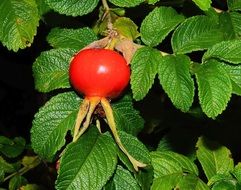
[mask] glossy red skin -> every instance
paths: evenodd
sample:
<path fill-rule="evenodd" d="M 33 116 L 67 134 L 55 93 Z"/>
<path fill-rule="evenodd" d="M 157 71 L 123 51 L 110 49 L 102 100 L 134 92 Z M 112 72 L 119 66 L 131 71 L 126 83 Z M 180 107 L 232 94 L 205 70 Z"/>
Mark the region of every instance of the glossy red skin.
<path fill-rule="evenodd" d="M 87 49 L 79 52 L 73 59 L 70 64 L 69 73 L 70 81 L 73 87 L 79 92 L 83 94 L 87 97 L 103 97 L 112 99 L 118 97 L 128 84 L 130 79 L 130 69 L 125 59 L 118 53 L 112 50 L 104 49 Z"/>

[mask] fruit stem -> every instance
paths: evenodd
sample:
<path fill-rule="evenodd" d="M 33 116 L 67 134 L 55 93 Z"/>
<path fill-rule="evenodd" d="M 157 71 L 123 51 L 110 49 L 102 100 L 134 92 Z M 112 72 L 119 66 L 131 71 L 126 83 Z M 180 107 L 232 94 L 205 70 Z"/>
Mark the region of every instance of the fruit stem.
<path fill-rule="evenodd" d="M 102 0 L 102 4 L 103 6 L 106 11 L 106 12 L 110 10 L 110 9 L 106 0 Z"/>
<path fill-rule="evenodd" d="M 105 10 L 105 12 L 103 16 L 102 21 L 106 16 L 108 20 L 107 21 L 107 27 L 109 31 L 112 31 L 113 30 L 113 26 L 111 17 L 110 13 L 110 9 L 108 5 L 107 0 L 102 0 L 102 4 Z"/>
<path fill-rule="evenodd" d="M 119 147 L 125 154 L 128 158 L 132 164 L 135 170 L 138 171 L 138 168 L 141 167 L 146 167 L 146 164 L 142 163 L 143 162 L 138 161 L 133 157 L 132 157 L 123 145 L 117 131 L 116 125 L 114 119 L 113 112 L 109 102 L 106 98 L 102 98 L 101 100 L 101 104 L 105 112 L 107 121 L 111 130 L 115 140 Z"/>
<path fill-rule="evenodd" d="M 114 50 L 115 46 L 117 42 L 117 39 L 116 38 L 112 38 L 105 48 L 105 49 Z"/>
<path fill-rule="evenodd" d="M 92 115 L 96 107 L 100 102 L 100 98 L 98 97 L 92 97 L 87 99 L 89 99 L 89 107 L 85 122 L 84 123 L 82 129 L 81 127 L 76 136 L 76 140 L 86 131 L 90 124 L 91 118 Z"/>
<path fill-rule="evenodd" d="M 80 105 L 80 106 L 77 116 L 74 129 L 73 142 L 74 142 L 78 139 L 78 135 L 81 124 L 83 121 L 88 112 L 90 106 L 90 102 L 89 99 L 85 98 L 81 104 Z"/>

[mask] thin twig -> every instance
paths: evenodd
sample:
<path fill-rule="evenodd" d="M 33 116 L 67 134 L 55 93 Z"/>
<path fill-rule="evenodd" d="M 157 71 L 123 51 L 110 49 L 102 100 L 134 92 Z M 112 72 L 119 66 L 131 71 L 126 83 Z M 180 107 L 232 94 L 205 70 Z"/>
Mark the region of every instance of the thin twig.
<path fill-rule="evenodd" d="M 111 10 L 110 9 L 106 0 L 102 0 L 102 4 L 105 10 L 107 11 Z"/>
<path fill-rule="evenodd" d="M 31 166 L 27 165 L 28 166 L 25 166 L 17 171 L 11 174 L 4 178 L 3 182 L 7 181 L 8 180 L 17 175 L 21 175 L 20 176 L 24 174 L 35 167 L 39 165 L 41 162 L 40 158 L 37 156 L 36 157 L 31 164 Z"/>
<path fill-rule="evenodd" d="M 113 29 L 113 25 L 111 17 L 109 5 L 108 6 L 107 0 L 102 0 L 102 4 L 104 8 L 105 12 L 103 16 L 103 20 L 106 16 L 107 18 L 107 27 L 110 33 Z"/>

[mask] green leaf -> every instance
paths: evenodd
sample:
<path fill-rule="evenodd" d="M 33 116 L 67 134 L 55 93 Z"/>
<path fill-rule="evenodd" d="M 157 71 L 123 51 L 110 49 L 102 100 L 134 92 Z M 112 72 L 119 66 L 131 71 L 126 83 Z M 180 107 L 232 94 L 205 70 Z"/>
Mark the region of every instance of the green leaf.
<path fill-rule="evenodd" d="M 166 137 L 168 136 L 163 136 L 165 137 L 161 137 L 163 138 L 159 141 L 158 146 L 156 150 L 157 151 L 162 151 L 160 152 L 167 151 L 172 151 L 173 149 L 172 145 L 170 144 L 172 144 L 168 138 Z"/>
<path fill-rule="evenodd" d="M 152 165 L 154 169 L 154 177 L 156 178 L 171 174 L 175 173 L 186 172 L 198 175 L 198 171 L 197 167 L 193 162 L 183 155 L 173 152 L 169 151 L 165 151 L 159 152 L 161 151 L 154 151 L 156 152 L 151 152 L 152 161 Z"/>
<path fill-rule="evenodd" d="M 219 20 L 220 26 L 222 30 L 224 36 L 224 40 L 239 39 L 241 38 L 241 14 L 238 12 L 223 12 L 219 14 Z"/>
<path fill-rule="evenodd" d="M 134 7 L 140 4 L 146 0 L 109 0 L 110 2 L 117 6 L 122 7 Z"/>
<path fill-rule="evenodd" d="M 140 35 L 137 29 L 138 29 L 138 26 L 130 19 L 126 17 L 118 17 L 120 18 L 116 19 L 113 25 L 113 26 L 118 33 L 119 34 L 129 39 L 134 40 Z"/>
<path fill-rule="evenodd" d="M 41 16 L 45 14 L 50 11 L 50 7 L 46 4 L 45 0 L 36 0 L 36 2 L 38 9 L 39 15 Z"/>
<path fill-rule="evenodd" d="M 12 173 L 16 171 L 13 164 L 11 164 L 4 160 L 4 159 L 1 155 L 0 158 L 0 184 L 4 181 L 5 173 Z"/>
<path fill-rule="evenodd" d="M 102 189 L 103 190 L 115 190 L 115 186 L 113 180 L 114 179 L 110 179 L 107 183 Z"/>
<path fill-rule="evenodd" d="M 69 81 L 69 77 L 68 72 L 70 60 L 73 55 L 76 51 L 72 49 L 51 49 L 53 50 L 46 51 L 41 53 L 40 55 L 36 60 L 33 65 L 33 74 L 35 82 L 35 87 L 38 91 L 43 92 L 49 92 L 56 89 L 63 88 L 69 88 L 70 86 Z"/>
<path fill-rule="evenodd" d="M 0 171 L 3 171 L 3 173 L 11 173 L 15 171 L 15 169 L 12 164 L 9 163 L 4 160 L 4 158 L 0 156 Z"/>
<path fill-rule="evenodd" d="M 213 118 L 222 113 L 222 112 L 226 107 L 230 99 L 232 91 L 232 86 L 231 81 L 226 71 L 221 67 L 219 62 L 214 60 L 209 60 L 204 64 L 200 65 L 200 66 L 196 74 L 197 81 L 198 85 L 198 91 L 199 99 L 202 109 L 207 116 Z"/>
<path fill-rule="evenodd" d="M 162 57 L 161 62 L 158 66 L 158 74 L 160 81 L 161 84 L 164 90 L 168 95 L 174 105 L 179 109 L 180 109 L 185 112 L 189 110 L 192 104 L 194 95 L 194 82 L 189 71 L 191 61 L 188 56 L 182 55 L 169 55 L 169 56 Z"/>
<path fill-rule="evenodd" d="M 212 1 L 210 0 L 192 0 L 201 10 L 206 11 L 211 7 L 211 5 Z"/>
<path fill-rule="evenodd" d="M 216 9 L 214 7 L 210 7 L 207 11 L 204 11 L 205 15 L 207 16 L 215 22 L 217 22 L 215 23 L 219 22 L 219 18 L 220 14 L 221 14 L 223 13 L 218 13 Z M 221 22 L 220 24 L 222 24 Z"/>
<path fill-rule="evenodd" d="M 226 180 L 221 180 L 223 181 L 220 181 L 215 184 L 214 185 L 212 188 L 212 190 L 240 190 L 241 186 L 236 183 L 234 182 L 236 181 L 228 180 L 230 181 Z"/>
<path fill-rule="evenodd" d="M 236 35 L 236 38 L 240 39 L 241 37 L 241 14 L 238 12 L 231 12 L 229 13 L 230 15 L 233 27 L 233 29 Z"/>
<path fill-rule="evenodd" d="M 110 15 L 113 17 L 120 18 L 125 16 L 125 8 L 115 7 L 117 8 L 112 8 L 110 9 L 112 14 L 113 12 L 114 14 Z M 115 13 L 117 15 L 114 15 Z"/>
<path fill-rule="evenodd" d="M 230 63 L 237 64 L 241 63 L 241 55 L 240 51 L 241 47 L 241 40 L 231 40 L 229 41 L 224 41 L 216 44 L 209 49 L 208 50 L 204 55 L 203 57 L 203 61 L 213 58 L 219 59 Z"/>
<path fill-rule="evenodd" d="M 175 173 L 173 174 L 168 175 L 158 178 L 154 179 L 154 181 L 151 190 L 168 190 L 172 189 L 189 190 L 209 190 L 209 188 L 204 182 L 200 180 L 197 176 L 188 174 L 188 175 L 180 173 Z"/>
<path fill-rule="evenodd" d="M 41 159 L 37 156 L 24 156 L 22 159 L 21 164 L 25 167 L 29 169 L 35 168 L 35 167 L 41 163 Z"/>
<path fill-rule="evenodd" d="M 220 63 L 221 67 L 223 67 L 223 68 L 228 74 L 232 84 L 232 93 L 239 95 L 241 95 L 241 65 L 230 65 L 222 63 Z"/>
<path fill-rule="evenodd" d="M 234 162 L 232 158 L 231 157 L 231 153 L 229 149 L 224 146 L 222 146 L 205 138 L 201 137 L 198 141 L 196 146 L 197 148 L 197 157 L 202 166 L 202 167 L 207 178 L 209 181 L 214 175 L 219 174 L 229 174 L 234 168 Z"/>
<path fill-rule="evenodd" d="M 135 137 L 123 131 L 120 131 L 118 132 L 122 143 L 124 146 L 128 151 L 135 159 L 140 161 L 146 164 L 150 164 L 151 160 L 149 152 L 143 143 L 141 142 Z M 135 172 L 133 166 L 126 155 L 119 149 L 118 150 L 118 156 L 121 161 L 128 169 L 129 170 Z"/>
<path fill-rule="evenodd" d="M 81 100 L 76 94 L 72 92 L 63 93 L 56 96 L 49 100 L 39 111 L 35 116 L 33 122 L 33 126 L 31 130 L 31 138 L 32 146 L 35 152 L 46 159 L 51 160 L 55 154 L 65 143 L 65 138 L 67 131 L 72 129 L 75 123 L 76 116 L 78 111 Z"/>
<path fill-rule="evenodd" d="M 23 49 L 30 46 L 33 41 L 35 34 L 36 36 L 37 29 L 39 22 L 39 16 L 37 6 L 35 0 L 23 0 L 19 1 L 15 0 L 1 0 L 0 7 L 1 12 L 0 13 L 0 40 L 9 50 L 18 51 L 19 49 Z"/>
<path fill-rule="evenodd" d="M 180 190 L 184 189 L 182 190 L 210 190 L 208 186 L 201 180 L 196 176 L 194 175 L 183 175 L 182 179 L 178 182 L 177 186 Z"/>
<path fill-rule="evenodd" d="M 9 184 L 9 190 L 13 190 L 20 189 L 20 187 L 27 184 L 28 182 L 26 178 L 22 176 L 18 175 L 16 175 L 10 179 Z"/>
<path fill-rule="evenodd" d="M 0 152 L 6 156 L 6 157 L 13 158 L 19 156 L 23 151 L 25 147 L 26 142 L 24 138 L 20 137 L 16 137 L 12 140 L 6 138 L 6 136 L 4 141 L 4 137 L 1 137 L 0 140 Z"/>
<path fill-rule="evenodd" d="M 1 167 L 0 165 L 0 183 L 4 181 L 4 176 L 5 174 L 2 168 Z M 0 187 L 0 190 L 4 190 L 6 189 L 1 189 Z"/>
<path fill-rule="evenodd" d="M 134 172 L 135 172 L 135 170 L 132 164 L 129 159 L 121 149 L 118 149 L 117 153 L 118 155 L 118 157 L 120 160 L 129 171 Z"/>
<path fill-rule="evenodd" d="M 47 190 L 41 186 L 34 184 L 28 184 L 26 185 L 21 187 L 21 190 Z"/>
<path fill-rule="evenodd" d="M 163 41 L 168 34 L 181 22 L 184 20 L 184 16 L 178 14 L 173 8 L 169 7 L 158 7 L 160 8 L 156 8 L 146 16 L 141 25 L 140 32 L 141 30 L 141 38 L 143 42 L 147 45 L 152 46 L 156 46 Z"/>
<path fill-rule="evenodd" d="M 150 188 L 153 182 L 153 178 L 154 172 L 153 174 L 153 169 L 152 167 L 148 167 L 144 169 L 139 171 L 140 172 L 136 173 L 135 177 L 138 182 L 139 186 L 140 185 L 142 190 L 150 190 Z"/>
<path fill-rule="evenodd" d="M 116 190 L 140 190 L 140 187 L 137 182 L 128 170 L 125 169 L 121 166 L 117 166 L 116 173 L 115 173 L 113 178 L 114 184 Z"/>
<path fill-rule="evenodd" d="M 217 174 L 211 177 L 212 178 L 208 181 L 208 185 L 211 186 L 218 182 L 223 181 L 228 181 L 233 180 L 233 178 L 229 173 L 227 174 Z"/>
<path fill-rule="evenodd" d="M 48 43 L 54 48 L 69 48 L 79 50 L 83 48 L 92 42 L 97 40 L 97 37 L 95 33 L 90 28 L 86 27 L 79 29 L 64 29 L 56 28 L 52 29 L 50 33 L 48 34 L 47 39 Z"/>
<path fill-rule="evenodd" d="M 240 184 L 241 182 L 241 163 L 239 162 L 235 167 L 232 173 L 238 181 Z"/>
<path fill-rule="evenodd" d="M 140 141 L 135 137 L 123 131 L 119 131 L 119 135 L 122 143 L 123 143 L 124 146 L 130 154 L 131 155 L 136 159 L 148 165 L 149 164 L 151 163 L 151 159 L 150 154 L 148 150 L 142 142 Z"/>
<path fill-rule="evenodd" d="M 237 10 L 241 10 L 241 0 L 229 0 L 227 1 L 229 10 L 233 11 Z"/>
<path fill-rule="evenodd" d="M 223 34 L 220 29 L 218 24 L 208 17 L 204 16 L 195 16 L 185 20 L 182 24 L 178 26 L 176 30 L 174 32 L 171 41 L 172 47 L 174 52 L 177 53 L 182 54 L 189 53 L 194 51 L 203 50 L 208 48 L 217 43 L 222 41 L 223 39 Z"/>
<path fill-rule="evenodd" d="M 235 31 L 234 28 L 230 13 L 228 12 L 223 12 L 219 14 L 219 18 L 217 19 L 219 19 L 220 27 L 223 33 L 224 39 L 225 40 L 231 40 L 236 38 L 236 36 L 237 36 Z"/>
<path fill-rule="evenodd" d="M 161 55 L 159 51 L 151 48 L 149 47 L 145 47 L 138 49 L 134 55 L 131 62 L 131 71 L 132 69 L 131 78 L 131 87 L 133 94 L 134 99 L 136 100 L 140 100 L 144 98 L 148 92 L 154 82 L 155 77 L 157 73 L 157 70 L 158 64 L 161 60 Z"/>
<path fill-rule="evenodd" d="M 12 140 L 4 136 L 0 136 L 0 148 L 1 148 L 5 145 L 11 145 L 12 144 Z"/>
<path fill-rule="evenodd" d="M 143 128 L 144 126 L 144 121 L 142 117 L 140 116 L 138 111 L 134 109 L 132 99 L 130 96 L 125 96 L 120 100 L 115 103 L 112 104 L 113 111 L 116 124 L 118 129 L 125 131 L 128 133 L 136 136 Z"/>
<path fill-rule="evenodd" d="M 64 154 L 61 159 L 60 164 L 59 175 L 57 179 L 56 186 L 56 190 L 74 190 L 78 189 L 91 190 L 96 190 L 100 189 L 105 185 L 107 181 L 112 175 L 116 167 L 117 161 L 116 147 L 114 142 L 110 135 L 104 134 L 100 134 L 96 129 L 92 128 L 81 137 L 78 141 L 74 143 L 70 143 L 67 147 Z"/>
<path fill-rule="evenodd" d="M 45 1 L 49 6 L 49 7 L 58 12 L 61 14 L 69 15 L 74 16 L 81 16 L 89 13 L 93 11 L 94 9 L 98 4 L 99 0 L 45 0 Z"/>
<path fill-rule="evenodd" d="M 175 188 L 177 183 L 180 181 L 183 175 L 182 173 L 172 173 L 174 174 L 167 175 L 154 179 L 151 189 L 152 190 L 170 190 Z"/>
<path fill-rule="evenodd" d="M 147 0 L 148 4 L 152 4 L 153 5 L 161 0 Z"/>

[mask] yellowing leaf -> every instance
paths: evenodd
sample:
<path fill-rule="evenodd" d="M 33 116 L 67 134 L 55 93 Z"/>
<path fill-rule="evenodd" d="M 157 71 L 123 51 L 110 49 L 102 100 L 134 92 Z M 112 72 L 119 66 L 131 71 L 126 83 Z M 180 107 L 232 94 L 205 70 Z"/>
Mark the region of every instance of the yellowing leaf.
<path fill-rule="evenodd" d="M 30 46 L 33 41 L 35 35 L 37 31 L 37 27 L 39 23 L 40 15 L 39 17 L 37 6 L 35 0 L 23 0 L 19 1 L 13 0 L 1 0 L 0 5 L 0 40 L 9 50 L 18 51 L 19 49 L 23 49 Z"/>

